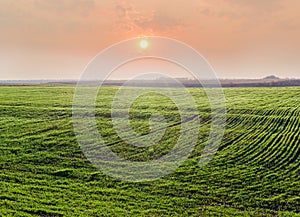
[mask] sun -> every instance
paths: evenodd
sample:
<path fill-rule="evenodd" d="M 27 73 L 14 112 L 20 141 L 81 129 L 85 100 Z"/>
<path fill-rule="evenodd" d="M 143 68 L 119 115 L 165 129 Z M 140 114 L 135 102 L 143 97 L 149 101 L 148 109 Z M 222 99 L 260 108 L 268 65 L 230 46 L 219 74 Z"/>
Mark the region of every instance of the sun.
<path fill-rule="evenodd" d="M 146 49 L 149 45 L 148 41 L 144 39 L 140 41 L 140 44 L 139 44 L 142 49 Z"/>

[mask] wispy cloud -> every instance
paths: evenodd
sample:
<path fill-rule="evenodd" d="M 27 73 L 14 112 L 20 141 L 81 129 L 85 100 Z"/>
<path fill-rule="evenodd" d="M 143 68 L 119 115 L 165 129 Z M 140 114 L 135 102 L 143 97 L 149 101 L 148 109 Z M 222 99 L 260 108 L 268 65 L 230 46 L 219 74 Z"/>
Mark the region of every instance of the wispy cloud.
<path fill-rule="evenodd" d="M 183 21 L 175 17 L 169 16 L 164 13 L 161 10 L 155 9 L 144 11 L 138 8 L 134 5 L 124 0 L 115 0 L 115 6 L 114 11 L 115 17 L 117 17 L 115 25 L 115 29 L 118 30 L 123 29 L 129 32 L 132 31 L 136 31 L 157 32 L 161 32 L 159 33 L 166 32 L 176 30 L 183 28 L 187 25 L 183 23 Z"/>
<path fill-rule="evenodd" d="M 231 19 L 243 18 L 243 17 L 247 19 L 252 18 L 250 19 L 255 20 L 258 18 L 270 16 L 272 16 L 272 14 L 277 12 L 283 8 L 281 0 L 212 0 L 211 3 L 211 8 L 214 8 L 214 14 L 213 12 L 208 15 L 215 15 L 220 17 L 233 18 Z"/>
<path fill-rule="evenodd" d="M 231 4 L 235 4 L 243 7 L 250 8 L 261 11 L 271 11 L 279 9 L 283 6 L 281 6 L 281 1 L 279 0 L 226 0 Z"/>

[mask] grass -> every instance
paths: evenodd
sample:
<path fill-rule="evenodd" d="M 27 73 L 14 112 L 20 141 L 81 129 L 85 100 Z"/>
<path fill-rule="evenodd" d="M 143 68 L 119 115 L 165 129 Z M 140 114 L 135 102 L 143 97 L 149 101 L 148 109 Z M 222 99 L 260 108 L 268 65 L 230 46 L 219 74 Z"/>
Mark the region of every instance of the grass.
<path fill-rule="evenodd" d="M 199 111 L 201 124 L 198 144 L 188 160 L 173 173 L 161 179 L 150 182 L 134 183 L 119 181 L 100 172 L 86 159 L 75 138 L 72 122 L 72 104 L 74 88 L 69 86 L 36 86 L 32 87 L 0 87 L 0 216 L 300 216 L 300 156 L 300 108 L 299 87 L 280 88 L 232 88 L 225 89 L 227 104 L 227 124 L 224 138 L 218 152 L 210 164 L 202 168 L 197 166 L 209 132 L 209 105 L 202 89 L 196 88 L 189 90 L 196 100 Z M 135 161 L 152 160 L 167 153 L 172 147 L 178 136 L 180 118 L 175 105 L 162 96 L 150 95 L 137 99 L 130 110 L 131 124 L 136 131 L 142 134 L 150 133 L 148 119 L 153 112 L 161 112 L 168 122 L 169 126 L 162 141 L 151 148 L 133 148 L 122 141 L 112 127 L 110 116 L 110 104 L 117 87 L 105 87 L 97 102 L 96 115 L 100 132 L 113 151 L 125 158 Z"/>

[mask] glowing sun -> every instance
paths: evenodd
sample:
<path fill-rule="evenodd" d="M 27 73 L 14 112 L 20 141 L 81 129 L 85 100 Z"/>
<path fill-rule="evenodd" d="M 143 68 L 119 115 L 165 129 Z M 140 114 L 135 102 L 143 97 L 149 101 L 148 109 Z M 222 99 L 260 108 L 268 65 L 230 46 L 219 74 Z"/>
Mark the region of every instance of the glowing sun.
<path fill-rule="evenodd" d="M 140 41 L 140 44 L 139 44 L 142 49 L 146 49 L 149 45 L 148 41 L 144 39 Z"/>

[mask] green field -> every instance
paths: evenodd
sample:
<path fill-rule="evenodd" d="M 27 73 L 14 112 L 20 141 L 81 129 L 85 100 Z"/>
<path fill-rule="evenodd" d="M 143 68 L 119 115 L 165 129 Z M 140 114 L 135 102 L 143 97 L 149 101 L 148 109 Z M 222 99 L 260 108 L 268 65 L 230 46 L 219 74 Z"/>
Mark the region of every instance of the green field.
<path fill-rule="evenodd" d="M 210 108 L 203 90 L 199 88 L 188 89 L 197 101 L 201 125 L 198 144 L 188 160 L 173 173 L 163 178 L 150 182 L 134 183 L 116 180 L 98 171 L 86 158 L 77 143 L 72 124 L 72 106 L 74 87 L 68 86 L 27 86 L 22 87 L 0 87 L 0 216 L 300 216 L 300 87 L 278 88 L 232 88 L 224 89 L 227 102 L 227 121 L 225 135 L 218 152 L 210 163 L 201 169 L 197 166 L 209 132 Z M 110 116 L 110 106 L 117 87 L 105 87 L 101 90 L 102 96 L 98 98 L 96 112 L 98 126 L 101 134 L 114 152 L 125 158 L 136 161 L 152 160 L 169 152 L 176 140 L 180 124 L 179 115 L 174 104 L 163 97 L 155 94 L 139 98 L 130 111 L 133 129 L 142 134 L 149 132 L 148 119 L 153 112 L 161 112 L 168 122 L 169 126 L 162 141 L 150 148 L 136 148 L 126 145 L 118 136 L 112 127 Z"/>

